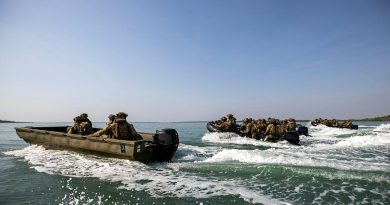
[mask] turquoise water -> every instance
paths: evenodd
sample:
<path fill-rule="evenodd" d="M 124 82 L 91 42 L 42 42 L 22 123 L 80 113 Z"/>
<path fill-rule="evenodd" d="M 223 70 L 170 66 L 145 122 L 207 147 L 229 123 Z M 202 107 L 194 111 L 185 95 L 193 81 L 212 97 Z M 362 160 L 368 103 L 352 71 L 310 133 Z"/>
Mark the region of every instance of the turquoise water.
<path fill-rule="evenodd" d="M 0 124 L 0 204 L 250 204 L 254 203 L 271 204 L 390 204 L 390 123 L 358 122 L 360 127 L 359 131 L 324 127 L 308 127 L 312 137 L 301 137 L 301 146 L 295 146 L 284 143 L 271 143 L 242 138 L 228 133 L 208 133 L 204 123 L 135 123 L 136 130 L 152 132 L 159 128 L 174 128 L 179 132 L 181 143 L 172 163 L 156 163 L 147 165 L 122 159 L 105 158 L 70 151 L 46 150 L 39 146 L 31 146 L 27 144 L 16 135 L 14 127 L 25 126 L 44 126 L 71 125 L 67 123 L 34 123 Z M 105 123 L 95 123 L 95 127 L 102 127 Z"/>

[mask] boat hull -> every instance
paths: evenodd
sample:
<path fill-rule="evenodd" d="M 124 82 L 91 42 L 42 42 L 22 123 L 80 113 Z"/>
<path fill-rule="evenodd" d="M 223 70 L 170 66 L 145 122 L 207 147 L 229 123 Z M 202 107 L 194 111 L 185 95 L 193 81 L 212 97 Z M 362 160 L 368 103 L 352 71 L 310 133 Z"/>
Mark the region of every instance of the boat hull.
<path fill-rule="evenodd" d="M 155 134 L 149 133 L 139 133 L 144 140 L 138 140 L 134 141 L 111 139 L 102 140 L 104 138 L 85 136 L 74 134 L 69 134 L 65 132 L 67 127 L 26 127 L 22 128 L 15 128 L 18 136 L 30 144 L 40 145 L 46 148 L 53 149 L 65 149 L 84 152 L 86 153 L 97 154 L 110 157 L 120 158 L 143 162 L 144 163 L 149 163 L 153 161 L 170 161 L 171 159 L 164 158 L 164 160 L 160 160 L 155 156 L 154 149 L 159 146 L 155 144 L 153 146 L 148 146 L 153 143 L 153 141 Z M 171 158 L 176 151 L 178 143 L 171 147 L 176 147 L 176 149 L 169 149 Z"/>

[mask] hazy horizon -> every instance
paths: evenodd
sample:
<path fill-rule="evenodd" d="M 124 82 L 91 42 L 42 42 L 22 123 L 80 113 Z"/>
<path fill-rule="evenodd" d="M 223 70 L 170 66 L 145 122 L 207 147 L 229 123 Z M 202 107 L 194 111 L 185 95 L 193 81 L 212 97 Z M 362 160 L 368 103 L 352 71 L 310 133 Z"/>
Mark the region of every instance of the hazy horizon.
<path fill-rule="evenodd" d="M 353 119 L 382 116 L 390 114 L 390 2 L 384 0 L 364 1 L 360 0 L 332 1 L 240 1 L 236 0 L 190 1 L 23 1 L 0 0 L 0 120 L 57 122 L 72 121 L 73 117 L 84 112 L 88 113 L 92 121 L 106 121 L 108 114 L 123 111 L 129 114 L 129 121 L 140 122 L 163 122 L 208 121 L 233 112 L 238 120 L 246 117 L 259 118 L 273 117 L 280 118 L 313 119 L 318 117 L 344 119 Z"/>

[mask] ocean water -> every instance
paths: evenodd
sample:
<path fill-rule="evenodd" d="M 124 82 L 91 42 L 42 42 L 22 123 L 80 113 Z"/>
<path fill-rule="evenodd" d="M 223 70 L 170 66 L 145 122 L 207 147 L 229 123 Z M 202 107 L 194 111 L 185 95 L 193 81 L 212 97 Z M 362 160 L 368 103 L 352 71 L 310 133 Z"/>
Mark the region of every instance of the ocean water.
<path fill-rule="evenodd" d="M 227 133 L 208 133 L 205 127 L 206 123 L 135 123 L 136 130 L 152 132 L 160 128 L 175 128 L 180 136 L 181 143 L 172 163 L 155 163 L 147 165 L 122 159 L 106 158 L 69 151 L 47 150 L 42 147 L 27 144 L 15 134 L 14 127 L 27 126 L 45 126 L 70 125 L 70 123 L 32 123 L 0 124 L 0 204 L 216 204 L 390 204 L 390 122 L 357 122 L 360 126 L 360 130 L 352 130 L 324 127 L 326 126 L 308 127 L 312 137 L 301 137 L 301 146 L 296 146 L 285 143 L 270 143 L 243 138 Z M 105 123 L 93 123 L 97 127 L 102 127 Z"/>

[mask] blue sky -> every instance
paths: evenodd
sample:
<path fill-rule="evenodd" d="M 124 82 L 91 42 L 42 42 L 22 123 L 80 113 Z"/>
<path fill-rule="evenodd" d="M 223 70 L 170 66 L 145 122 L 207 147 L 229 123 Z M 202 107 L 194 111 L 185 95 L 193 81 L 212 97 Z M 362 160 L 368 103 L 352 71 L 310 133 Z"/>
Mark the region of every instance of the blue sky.
<path fill-rule="evenodd" d="M 337 118 L 355 118 L 390 114 L 390 1 L 366 1 L 353 0 L 337 1 L 278 1 L 255 0 L 166 1 L 28 1 L 0 0 L 0 119 L 38 121 L 69 121 L 80 112 L 87 112 L 93 121 L 105 121 L 108 114 L 123 111 L 128 112 L 130 121 L 170 121 L 211 120 L 232 112 L 238 117 L 269 117 L 311 119 L 318 117 Z"/>

